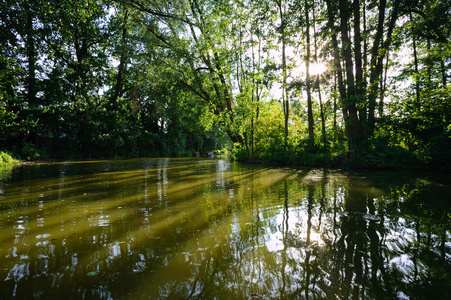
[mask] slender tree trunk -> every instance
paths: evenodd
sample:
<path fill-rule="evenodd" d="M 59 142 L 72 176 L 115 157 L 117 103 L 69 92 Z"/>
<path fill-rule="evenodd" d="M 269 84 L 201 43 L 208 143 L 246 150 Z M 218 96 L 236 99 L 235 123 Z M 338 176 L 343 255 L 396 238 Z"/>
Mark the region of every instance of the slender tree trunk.
<path fill-rule="evenodd" d="M 335 71 L 334 76 L 333 95 L 333 129 L 334 135 L 333 133 L 334 142 L 338 141 L 337 140 L 337 131 L 338 133 L 337 126 L 337 101 L 336 97 L 337 85 L 337 76 Z"/>
<path fill-rule="evenodd" d="M 354 0 L 354 42 L 355 64 L 355 70 L 356 92 L 356 101 L 359 101 L 358 106 L 360 107 L 359 112 L 360 130 L 366 127 L 366 120 L 367 120 L 364 88 L 363 75 L 363 66 L 361 45 L 360 16 L 360 5 L 359 0 Z"/>
<path fill-rule="evenodd" d="M 445 92 L 443 107 L 444 112 L 445 124 L 446 127 L 451 124 L 451 109 L 450 96 Z M 441 68 L 442 80 L 443 90 L 446 91 L 447 89 L 447 76 L 445 64 L 445 60 L 441 58 L 440 65 L 441 63 Z"/>
<path fill-rule="evenodd" d="M 30 118 L 37 118 L 40 116 L 36 116 L 38 107 L 37 98 L 37 90 L 36 67 L 37 55 L 36 51 L 35 36 L 35 32 L 33 26 L 34 13 L 31 8 L 31 3 L 26 5 L 25 43 L 26 43 L 26 52 L 28 67 L 26 81 L 26 100 L 30 109 Z M 29 138 L 33 143 L 38 144 L 38 133 L 35 128 L 32 128 L 29 133 Z"/>
<path fill-rule="evenodd" d="M 306 68 L 306 90 L 307 94 L 308 114 L 308 124 L 309 138 L 312 145 L 314 144 L 314 126 L 313 114 L 312 101 L 311 92 L 310 69 L 310 60 L 311 56 L 310 49 L 310 32 L 309 9 L 308 0 L 305 0 L 305 9 L 306 31 L 306 62 L 305 60 Z"/>
<path fill-rule="evenodd" d="M 447 85 L 447 76 L 445 64 L 445 60 L 443 59 L 441 59 L 440 64 L 441 68 L 442 82 L 443 88 L 446 89 Z"/>
<path fill-rule="evenodd" d="M 377 65 L 377 69 L 379 73 L 378 75 L 381 81 L 379 93 L 380 98 L 378 111 L 379 113 L 379 117 L 383 117 L 384 96 L 386 88 L 386 82 L 388 66 L 389 58 L 389 52 L 390 46 L 392 42 L 392 34 L 395 27 L 395 24 L 398 18 L 398 12 L 401 0 L 394 0 L 392 6 L 392 11 L 390 21 L 388 27 L 385 32 L 387 32 L 385 41 L 383 42 L 383 46 L 381 50 L 381 54 L 379 56 Z M 385 72 L 385 76 L 384 73 L 384 59 L 386 59 Z"/>
<path fill-rule="evenodd" d="M 251 160 L 253 160 L 254 156 L 254 103 L 255 91 L 256 89 L 258 94 L 258 87 L 256 86 L 255 73 L 255 61 L 254 46 L 253 33 L 251 33 L 251 43 L 252 63 L 252 68 L 254 76 L 252 78 L 252 82 L 251 109 Z"/>
<path fill-rule="evenodd" d="M 322 135 L 321 135 L 324 146 L 327 142 L 326 130 L 324 112 L 322 100 L 321 89 L 321 81 L 320 83 L 321 74 L 318 74 L 316 78 L 316 87 L 318 90 L 318 98 L 320 106 L 321 128 Z M 314 7 L 312 8 L 313 18 L 314 42 L 315 59 L 315 63 L 318 64 L 318 50 L 317 41 L 316 24 L 315 13 L 315 9 Z"/>
<path fill-rule="evenodd" d="M 364 80 L 365 84 L 367 83 L 368 63 L 368 41 L 367 32 L 366 13 L 366 0 L 363 0 L 363 29 L 365 39 L 364 37 L 363 41 L 363 66 Z"/>
<path fill-rule="evenodd" d="M 284 115 L 284 124 L 285 128 L 284 143 L 286 148 L 288 142 L 288 134 L 289 130 L 288 126 L 289 114 L 289 105 L 286 88 L 287 84 L 286 60 L 285 29 L 286 24 L 283 7 L 283 0 L 277 0 L 276 2 L 278 6 L 279 10 L 279 16 L 281 20 L 281 31 L 282 53 L 282 103 Z"/>
<path fill-rule="evenodd" d="M 321 132 L 322 132 L 321 136 L 322 142 L 324 145 L 327 143 L 326 128 L 325 121 L 324 110 L 323 106 L 321 90 L 320 83 L 320 78 L 318 75 L 316 79 L 317 80 L 318 96 L 319 103 L 320 107 L 321 127 Z"/>
<path fill-rule="evenodd" d="M 428 36 L 426 45 L 427 47 L 427 57 L 426 61 L 427 67 L 427 80 L 426 85 L 428 93 L 429 94 L 430 94 L 430 90 L 432 86 L 432 67 L 431 48 L 431 40 Z"/>
<path fill-rule="evenodd" d="M 354 65 L 352 57 L 352 44 L 349 35 L 348 22 L 349 24 L 348 5 L 348 1 L 344 0 L 340 0 L 340 16 L 342 36 L 342 43 L 344 47 L 343 53 L 345 62 L 347 90 L 347 98 L 345 101 L 345 106 L 349 114 L 349 120 L 346 122 L 349 148 L 350 151 L 356 151 L 359 147 L 361 141 L 360 132 L 361 132 L 359 124 L 357 107 L 355 101 L 356 95 L 354 69 Z"/>
<path fill-rule="evenodd" d="M 415 90 L 416 100 L 418 112 L 420 111 L 420 106 L 421 108 L 420 101 L 420 90 L 419 79 L 418 58 L 416 42 L 416 35 L 414 34 L 413 27 L 413 20 L 412 13 L 410 13 L 410 19 L 412 26 L 412 33 L 411 31 L 412 37 L 413 48 L 414 62 L 414 70 Z"/>
<path fill-rule="evenodd" d="M 127 29 L 128 11 L 126 8 L 123 22 L 121 40 L 121 51 L 120 60 L 118 68 L 118 72 L 116 82 L 115 91 L 113 97 L 112 102 L 116 110 L 118 109 L 118 99 L 123 96 L 123 88 L 125 72 L 126 67 L 127 51 L 126 49 L 127 45 Z"/>
<path fill-rule="evenodd" d="M 367 136 L 371 136 L 373 134 L 376 122 L 375 115 L 377 97 L 382 91 L 378 91 L 380 88 L 380 83 L 383 79 L 383 66 L 384 58 L 388 56 L 389 46 L 391 45 L 393 29 L 395 28 L 397 17 L 398 19 L 398 12 L 401 0 L 394 0 L 392 5 L 391 16 L 388 27 L 384 26 L 385 15 L 387 3 L 387 0 L 380 0 L 379 11 L 378 24 L 375 39 L 373 44 L 371 60 L 370 64 L 371 68 L 369 90 L 368 96 L 369 100 L 368 119 L 368 129 Z M 384 32 L 386 32 L 386 40 L 383 39 Z"/>
<path fill-rule="evenodd" d="M 375 122 L 376 96 L 378 94 L 377 90 L 379 87 L 378 81 L 380 72 L 379 73 L 378 61 L 380 53 L 380 48 L 382 45 L 383 35 L 384 29 L 385 13 L 387 1 L 385 0 L 380 0 L 379 7 L 378 19 L 378 23 L 376 33 L 373 44 L 371 53 L 370 70 L 370 78 L 368 98 L 368 135 L 371 135 L 374 130 Z"/>
<path fill-rule="evenodd" d="M 328 25 L 331 31 L 332 44 L 333 48 L 333 66 L 335 70 L 336 81 L 338 85 L 339 96 L 339 100 L 341 104 L 343 119 L 345 126 L 347 136 L 351 135 L 350 134 L 349 129 L 349 119 L 350 119 L 347 107 L 347 93 L 344 81 L 342 65 L 341 66 L 340 51 L 338 46 L 337 31 L 336 33 L 337 26 L 335 26 L 334 16 L 335 16 L 331 0 L 326 0 L 327 10 Z"/>
<path fill-rule="evenodd" d="M 383 79 L 381 81 L 380 95 L 380 99 L 378 107 L 379 118 L 381 118 L 383 117 L 384 109 L 384 101 L 385 93 L 387 85 L 388 68 L 388 64 L 390 59 L 389 57 L 389 53 L 387 51 L 387 55 L 385 67 L 385 71 Z"/>
<path fill-rule="evenodd" d="M 28 65 L 27 88 L 27 100 L 29 105 L 33 107 L 37 106 L 36 99 L 36 60 L 37 62 L 36 53 L 36 49 L 34 32 L 33 23 L 33 14 L 31 10 L 30 5 L 27 5 L 27 10 L 26 15 L 27 13 L 26 30 L 26 39 L 27 55 Z"/>

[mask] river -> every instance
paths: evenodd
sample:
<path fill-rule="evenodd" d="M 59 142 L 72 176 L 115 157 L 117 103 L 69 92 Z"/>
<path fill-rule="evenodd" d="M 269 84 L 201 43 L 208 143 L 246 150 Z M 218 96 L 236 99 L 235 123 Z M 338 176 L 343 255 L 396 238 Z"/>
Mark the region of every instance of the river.
<path fill-rule="evenodd" d="M 449 174 L 406 171 L 359 171 L 306 168 L 296 169 L 246 165 L 222 159 L 144 159 L 53 163 L 18 166 L 1 174 L 0 195 L 0 299 L 288 299 L 451 299 L 451 178 Z"/>

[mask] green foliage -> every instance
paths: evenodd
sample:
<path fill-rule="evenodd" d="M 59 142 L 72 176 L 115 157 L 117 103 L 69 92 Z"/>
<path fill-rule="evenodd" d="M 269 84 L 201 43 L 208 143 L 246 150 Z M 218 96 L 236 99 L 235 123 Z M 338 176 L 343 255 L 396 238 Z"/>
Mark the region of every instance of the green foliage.
<path fill-rule="evenodd" d="M 357 52 L 356 39 L 345 40 L 338 16 L 353 20 L 359 12 L 354 9 L 341 16 L 342 9 L 352 7 L 351 1 L 343 1 L 344 7 L 334 5 L 333 1 L 312 4 L 289 1 L 232 2 L 222 1 L 152 1 L 142 0 L 106 1 L 100 0 L 47 2 L 39 0 L 30 2 L 3 1 L 0 16 L 0 138 L 3 148 L 25 159 L 149 156 L 193 156 L 235 146 L 234 159 L 265 161 L 283 164 L 317 164 L 328 165 L 349 164 L 354 166 L 393 168 L 424 166 L 450 168 L 451 89 L 449 75 L 451 47 L 447 37 L 450 27 L 446 1 L 401 2 L 398 16 L 394 15 L 396 2 L 388 1 L 385 13 L 385 23 L 378 25 L 379 6 L 371 4 L 360 7 L 360 18 L 367 18 L 365 32 L 361 32 L 362 53 Z M 305 38 L 306 10 L 310 10 L 311 40 L 310 66 L 321 60 L 328 64 L 326 73 L 311 76 L 309 83 L 301 67 L 307 58 Z M 341 80 L 336 69 L 337 65 L 357 64 L 357 56 L 365 57 L 361 81 L 357 82 L 357 65 L 343 71 Z M 311 86 L 312 106 L 306 104 L 305 88 Z M 392 16 L 396 18 L 392 37 L 388 36 Z M 286 54 L 282 64 L 281 38 L 282 31 Z M 385 69 L 400 69 L 395 78 L 389 70 L 384 76 Z M 286 95 L 279 100 L 282 82 Z M 397 56 L 407 57 L 411 60 L 404 64 Z M 283 110 L 281 101 L 289 105 L 289 112 Z M 285 137 L 285 117 L 290 129 Z M 279 7 L 286 18 L 281 23 Z M 339 33 L 335 40 L 331 33 Z"/>
<path fill-rule="evenodd" d="M 375 138 L 370 141 L 367 147 L 359 149 L 357 152 L 352 154 L 350 162 L 350 165 L 357 168 L 404 168 L 408 166 L 411 168 L 420 167 L 422 163 L 411 153 L 399 146 L 391 146 L 386 144 L 383 138 Z"/>
<path fill-rule="evenodd" d="M 428 153 L 426 155 L 431 158 L 431 163 L 430 163 L 433 168 L 440 169 L 451 169 L 451 131 L 448 126 L 448 129 L 440 134 L 431 137 L 429 146 L 427 149 Z"/>
<path fill-rule="evenodd" d="M 2 151 L 0 151 L 0 167 L 4 167 L 12 165 L 12 164 L 17 161 L 9 154 Z"/>
<path fill-rule="evenodd" d="M 49 155 L 47 150 L 38 148 L 38 146 L 32 143 L 28 142 L 23 142 L 23 143 L 14 147 L 13 147 L 11 151 L 13 152 L 15 156 L 19 157 L 21 160 L 32 161 L 41 160 L 45 160 L 51 158 Z"/>

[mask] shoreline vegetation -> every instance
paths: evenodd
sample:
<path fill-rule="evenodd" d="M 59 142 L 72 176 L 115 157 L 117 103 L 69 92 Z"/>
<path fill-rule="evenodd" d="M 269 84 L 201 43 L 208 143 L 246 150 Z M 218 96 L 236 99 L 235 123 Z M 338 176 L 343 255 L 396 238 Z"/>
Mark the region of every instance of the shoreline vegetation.
<path fill-rule="evenodd" d="M 10 167 L 11 166 L 16 163 L 19 163 L 19 160 L 15 159 L 9 154 L 5 152 L 1 151 L 0 152 L 0 168 Z"/>
<path fill-rule="evenodd" d="M 298 156 L 288 151 L 284 153 L 278 152 L 278 157 L 274 156 L 275 153 L 268 153 L 266 158 L 257 158 L 251 159 L 247 158 L 242 149 L 235 149 L 231 151 L 224 149 L 210 152 L 200 156 L 195 153 L 184 152 L 180 155 L 166 156 L 142 157 L 135 157 L 117 156 L 111 157 L 105 156 L 85 158 L 81 157 L 74 159 L 51 158 L 39 159 L 17 159 L 5 152 L 0 151 L 0 168 L 11 167 L 15 165 L 41 164 L 65 162 L 68 161 L 88 161 L 118 159 L 149 158 L 170 157 L 203 157 L 222 156 L 226 156 L 230 159 L 241 163 L 257 165 L 266 165 L 276 167 L 316 167 L 334 169 L 355 169 L 378 170 L 416 170 L 439 171 L 446 171 L 451 169 L 451 157 L 439 162 L 430 160 L 427 162 L 421 160 L 408 153 L 402 151 L 398 153 L 394 152 L 390 154 L 373 152 L 359 153 L 349 154 L 351 153 L 304 153 Z"/>

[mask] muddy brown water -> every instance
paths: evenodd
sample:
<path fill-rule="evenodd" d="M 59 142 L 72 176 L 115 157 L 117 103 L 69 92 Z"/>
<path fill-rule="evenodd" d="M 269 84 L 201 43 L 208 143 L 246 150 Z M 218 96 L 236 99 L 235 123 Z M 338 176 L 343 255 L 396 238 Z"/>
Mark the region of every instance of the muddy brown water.
<path fill-rule="evenodd" d="M 74 162 L 18 166 L 2 172 L 0 187 L 0 299 L 250 299 L 254 298 L 269 299 L 451 299 L 451 176 L 441 173 L 345 171 L 308 168 L 296 169 L 245 165 L 222 159 L 163 159 Z"/>

